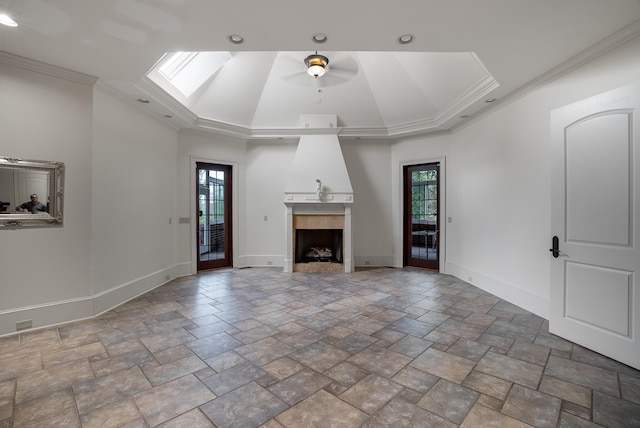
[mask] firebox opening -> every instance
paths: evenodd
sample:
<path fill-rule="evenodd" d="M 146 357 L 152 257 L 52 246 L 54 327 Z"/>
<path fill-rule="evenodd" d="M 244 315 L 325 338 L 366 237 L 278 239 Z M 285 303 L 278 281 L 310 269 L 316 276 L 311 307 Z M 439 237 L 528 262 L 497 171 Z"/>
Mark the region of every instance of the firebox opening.
<path fill-rule="evenodd" d="M 295 263 L 325 262 L 328 263 L 343 263 L 343 229 L 297 229 L 295 240 Z"/>

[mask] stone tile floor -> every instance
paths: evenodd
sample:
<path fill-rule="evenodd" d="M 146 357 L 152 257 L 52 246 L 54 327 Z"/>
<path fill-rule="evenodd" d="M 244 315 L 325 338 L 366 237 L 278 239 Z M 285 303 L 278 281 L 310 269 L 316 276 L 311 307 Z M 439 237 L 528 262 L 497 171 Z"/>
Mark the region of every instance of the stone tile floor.
<path fill-rule="evenodd" d="M 640 372 L 550 334 L 545 320 L 450 276 L 418 270 L 384 268 L 364 270 L 349 274 L 283 273 L 277 267 L 214 271 L 177 279 L 111 311 L 98 318 L 34 332 L 0 338 L 0 428 L 9 427 L 341 427 L 488 427 L 640 427 Z"/>

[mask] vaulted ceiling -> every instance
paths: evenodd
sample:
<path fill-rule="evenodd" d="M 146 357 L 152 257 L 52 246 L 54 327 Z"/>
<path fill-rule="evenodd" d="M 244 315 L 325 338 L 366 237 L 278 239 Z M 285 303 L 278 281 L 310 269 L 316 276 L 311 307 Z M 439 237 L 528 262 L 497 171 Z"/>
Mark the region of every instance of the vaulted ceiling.
<path fill-rule="evenodd" d="M 619 44 L 640 34 L 640 0 L 405 0 L 399 1 L 377 0 L 319 1 L 291 0 L 218 2 L 209 0 L 0 0 L 0 13 L 9 13 L 19 24 L 15 28 L 0 26 L 0 62 L 18 57 L 96 77 L 100 86 L 133 102 L 141 108 L 177 127 L 199 129 L 246 138 L 285 137 L 306 133 L 300 115 L 335 113 L 340 134 L 349 137 L 374 137 L 389 138 L 451 129 L 491 106 L 513 98 Z M 167 53 L 177 52 L 220 51 L 231 53 L 231 59 L 188 98 L 148 74 Z M 305 74 L 304 58 L 315 51 L 329 58 L 328 74 L 317 78 Z M 402 35 L 413 35 L 411 43 L 399 43 Z M 232 43 L 230 35 L 241 35 L 243 43 Z M 322 44 L 312 39 L 317 33 L 327 37 Z"/>

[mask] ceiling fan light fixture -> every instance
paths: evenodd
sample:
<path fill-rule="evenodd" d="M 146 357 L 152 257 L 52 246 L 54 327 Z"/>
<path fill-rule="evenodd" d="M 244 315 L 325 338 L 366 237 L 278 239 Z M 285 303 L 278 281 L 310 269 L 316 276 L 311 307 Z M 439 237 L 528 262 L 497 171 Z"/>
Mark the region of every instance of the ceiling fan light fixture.
<path fill-rule="evenodd" d="M 326 56 L 320 55 L 317 53 L 307 56 L 304 61 L 307 68 L 307 73 L 311 76 L 316 78 L 321 76 L 326 73 L 326 68 L 329 62 L 328 58 Z"/>

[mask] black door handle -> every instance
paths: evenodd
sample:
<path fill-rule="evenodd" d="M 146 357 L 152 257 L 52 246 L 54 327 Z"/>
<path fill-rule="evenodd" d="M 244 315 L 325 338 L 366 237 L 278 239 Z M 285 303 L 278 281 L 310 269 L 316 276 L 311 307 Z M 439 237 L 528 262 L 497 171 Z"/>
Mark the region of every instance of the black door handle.
<path fill-rule="evenodd" d="M 553 236 L 552 241 L 552 248 L 548 251 L 551 251 L 554 258 L 558 258 L 560 254 L 559 247 L 559 240 L 558 236 Z"/>

